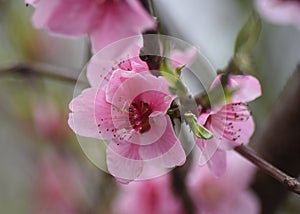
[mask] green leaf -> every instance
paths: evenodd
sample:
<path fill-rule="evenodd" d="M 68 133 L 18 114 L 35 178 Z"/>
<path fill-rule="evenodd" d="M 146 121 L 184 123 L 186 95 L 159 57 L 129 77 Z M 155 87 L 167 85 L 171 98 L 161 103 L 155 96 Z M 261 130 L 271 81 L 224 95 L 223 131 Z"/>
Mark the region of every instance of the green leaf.
<path fill-rule="evenodd" d="M 258 40 L 261 30 L 261 21 L 259 16 L 254 12 L 252 12 L 250 16 L 238 34 L 235 44 L 234 53 L 235 56 L 241 54 L 250 54 L 255 46 Z"/>
<path fill-rule="evenodd" d="M 169 92 L 170 90 L 171 94 L 176 95 L 177 93 L 177 92 L 176 88 L 172 87 L 169 87 Z"/>
<path fill-rule="evenodd" d="M 186 65 L 184 64 L 182 65 L 177 67 L 176 69 L 176 73 L 179 77 L 181 75 L 182 69 L 184 69 Z"/>
<path fill-rule="evenodd" d="M 175 94 L 179 97 L 183 97 L 188 96 L 188 91 L 183 82 L 181 81 L 180 76 L 180 72 L 184 67 L 185 66 L 180 66 L 176 68 L 176 71 L 173 67 L 170 61 L 166 58 L 164 58 L 161 62 L 160 68 L 160 72 L 171 85 L 170 90 L 172 94 Z"/>
<path fill-rule="evenodd" d="M 195 136 L 202 139 L 209 139 L 213 137 L 213 134 L 203 126 L 198 123 L 197 118 L 193 113 L 192 113 L 189 112 L 184 114 L 186 122 L 188 123 L 191 129 Z"/>
<path fill-rule="evenodd" d="M 163 70 L 161 70 L 161 73 L 169 83 L 173 86 L 175 86 L 177 81 L 178 81 L 178 78 L 173 74 Z"/>

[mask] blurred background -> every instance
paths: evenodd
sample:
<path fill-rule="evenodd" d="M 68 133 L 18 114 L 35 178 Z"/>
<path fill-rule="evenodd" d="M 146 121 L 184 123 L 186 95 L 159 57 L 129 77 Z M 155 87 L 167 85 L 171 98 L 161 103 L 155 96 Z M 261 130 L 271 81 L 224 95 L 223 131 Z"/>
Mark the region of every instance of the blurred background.
<path fill-rule="evenodd" d="M 110 202 L 117 190 L 116 186 L 110 177 L 103 173 L 89 162 L 82 152 L 76 138 L 67 125 L 68 109 L 68 104 L 73 97 L 74 83 L 65 81 L 49 79 L 26 74 L 20 76 L 1 72 L 2 68 L 21 62 L 39 62 L 65 68 L 77 76 L 89 58 L 89 47 L 87 38 L 68 38 L 50 34 L 42 30 L 33 29 L 30 20 L 33 11 L 33 7 L 26 7 L 23 0 L 0 0 L 0 213 L 110 213 Z M 253 2 L 244 0 L 186 0 L 155 0 L 154 4 L 162 23 L 167 26 L 171 35 L 182 39 L 198 47 L 217 70 L 225 67 L 232 56 L 235 39 L 239 30 L 253 9 Z M 251 105 L 258 129 L 262 126 L 272 109 L 287 81 L 300 61 L 300 30 L 290 26 L 277 26 L 263 22 L 263 30 L 258 44 L 255 50 L 254 59 L 256 66 L 254 75 L 258 77 L 263 87 L 263 97 L 258 99 Z M 292 195 L 278 213 L 300 213 L 299 197 Z"/>

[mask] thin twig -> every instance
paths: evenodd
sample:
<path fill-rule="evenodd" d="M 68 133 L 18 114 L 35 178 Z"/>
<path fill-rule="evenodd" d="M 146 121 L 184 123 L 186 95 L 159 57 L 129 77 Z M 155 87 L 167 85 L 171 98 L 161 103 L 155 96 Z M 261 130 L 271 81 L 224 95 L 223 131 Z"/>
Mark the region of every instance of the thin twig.
<path fill-rule="evenodd" d="M 59 80 L 64 81 L 75 83 L 78 81 L 78 71 L 70 69 L 62 68 L 56 66 L 45 64 L 39 63 L 35 63 L 29 62 L 31 63 L 17 63 L 12 65 L 1 67 L 0 68 L 0 76 L 9 75 L 14 74 L 24 76 L 29 76 L 33 75 L 37 76 L 46 77 Z"/>
<path fill-rule="evenodd" d="M 192 214 L 196 213 L 196 205 L 195 205 L 186 185 L 186 176 L 190 167 L 193 158 L 191 154 L 187 159 L 186 163 L 182 166 L 177 167 L 172 170 L 171 174 L 173 191 L 177 197 L 181 200 L 183 206 L 186 214 Z"/>
<path fill-rule="evenodd" d="M 259 129 L 257 129 L 254 136 L 251 144 L 255 150 L 262 157 L 269 162 L 278 167 L 290 175 L 297 178 L 300 174 L 300 160 L 299 156 L 300 152 L 300 125 L 299 121 L 300 115 L 300 65 L 289 79 L 276 102 L 272 104 L 273 109 Z M 258 170 L 251 186 L 260 199 L 261 203 L 261 213 L 266 214 L 274 214 L 285 204 L 289 193 L 283 185 L 268 175 Z"/>
<path fill-rule="evenodd" d="M 155 29 L 150 29 L 143 32 L 143 46 L 140 51 L 140 58 L 141 60 L 146 62 L 148 66 L 150 71 L 153 75 L 158 76 L 160 75 L 160 70 L 159 72 L 161 62 L 160 49 L 159 35 L 158 28 L 159 23 L 157 23 L 157 25 Z M 150 15 L 154 16 L 153 12 L 154 14 L 153 2 L 148 0 L 144 0 L 140 1 L 142 2 L 145 8 L 149 13 Z"/>
<path fill-rule="evenodd" d="M 156 17 L 157 16 L 155 10 L 153 0 L 148 0 L 150 15 L 151 13 L 153 17 Z"/>
<path fill-rule="evenodd" d="M 298 180 L 286 174 L 277 168 L 258 156 L 257 155 L 252 149 L 244 145 L 242 145 L 235 147 L 235 151 L 237 152 L 245 158 L 250 161 L 254 164 L 260 169 L 267 174 L 271 176 L 278 181 L 288 188 L 289 190 L 294 192 L 298 194 L 300 194 L 300 184 Z"/>

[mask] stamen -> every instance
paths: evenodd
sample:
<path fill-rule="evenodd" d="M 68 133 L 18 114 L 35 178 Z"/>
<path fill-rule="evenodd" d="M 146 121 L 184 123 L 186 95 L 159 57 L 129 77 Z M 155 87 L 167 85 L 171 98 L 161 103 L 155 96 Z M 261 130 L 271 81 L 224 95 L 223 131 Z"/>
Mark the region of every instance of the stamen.
<path fill-rule="evenodd" d="M 152 110 L 148 103 L 146 103 L 142 101 L 136 102 L 138 101 L 133 101 L 130 106 L 128 112 L 129 110 L 129 120 L 131 125 L 133 129 L 140 133 L 143 133 L 147 131 L 151 128 L 149 121 L 149 117 L 152 112 Z"/>

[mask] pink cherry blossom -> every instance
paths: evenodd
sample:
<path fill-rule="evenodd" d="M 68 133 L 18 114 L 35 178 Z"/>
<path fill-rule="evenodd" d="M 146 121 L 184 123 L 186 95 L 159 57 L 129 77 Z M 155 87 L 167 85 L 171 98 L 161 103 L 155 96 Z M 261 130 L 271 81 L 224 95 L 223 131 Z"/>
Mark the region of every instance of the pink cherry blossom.
<path fill-rule="evenodd" d="M 271 22 L 277 24 L 281 24 L 285 25 L 289 24 L 294 25 L 300 28 L 300 1 L 296 0 L 256 0 L 256 7 L 258 11 L 261 15 L 262 17 Z"/>
<path fill-rule="evenodd" d="M 66 117 L 63 113 L 54 103 L 49 100 L 45 99 L 41 99 L 36 102 L 33 107 L 33 119 L 34 127 L 37 133 L 43 137 L 47 138 L 51 140 L 56 143 L 60 142 L 66 138 L 68 136 L 69 132 L 67 125 L 65 123 Z"/>
<path fill-rule="evenodd" d="M 104 75 L 103 81 L 100 88 L 96 87 L 90 88 L 84 91 L 70 103 L 70 108 L 72 112 L 69 116 L 69 124 L 74 132 L 82 136 L 90 137 L 109 141 L 107 148 L 107 165 L 108 171 L 120 181 L 127 182 L 136 179 L 142 173 L 144 162 L 151 162 L 157 166 L 155 167 L 168 168 L 183 164 L 185 160 L 185 153 L 174 132 L 170 119 L 166 113 L 173 99 L 169 91 L 169 85 L 163 77 L 154 77 L 148 70 L 141 72 L 146 69 L 136 60 L 125 60 L 109 73 Z"/>
<path fill-rule="evenodd" d="M 259 203 L 257 197 L 248 188 L 255 171 L 254 166 L 249 162 L 237 154 L 232 152 L 228 152 L 228 168 L 222 177 L 218 178 L 212 175 L 208 166 L 204 166 L 200 167 L 198 164 L 194 164 L 187 177 L 187 185 L 192 198 L 197 208 L 197 213 L 206 214 L 241 214 L 239 213 L 248 214 L 259 214 Z"/>
<path fill-rule="evenodd" d="M 86 189 L 88 182 L 86 174 L 76 163 L 76 160 L 72 156 L 67 153 L 63 155 L 56 148 L 48 147 L 43 153 L 39 162 L 35 184 L 36 189 L 35 192 L 35 198 L 33 206 L 33 213 L 40 214 L 78 214 L 83 212 L 83 210 L 87 208 L 88 199 Z"/>
<path fill-rule="evenodd" d="M 261 95 L 261 90 L 260 85 L 257 79 L 251 76 L 245 75 L 233 75 L 229 77 L 228 87 L 237 91 L 232 95 L 230 102 L 225 105 L 215 108 L 208 109 L 201 113 L 197 121 L 213 133 L 213 138 L 207 140 L 195 138 L 197 144 L 201 150 L 200 159 L 200 163 L 201 165 L 207 162 L 209 167 L 216 176 L 219 176 L 223 174 L 226 168 L 226 155 L 225 150 L 232 149 L 236 146 L 243 144 L 247 144 L 254 131 L 254 122 L 246 103 L 256 98 Z M 214 88 L 219 81 L 221 76 L 219 75 L 213 83 L 211 88 Z"/>
<path fill-rule="evenodd" d="M 125 214 L 141 214 L 139 213 L 148 214 L 165 214 L 169 213 L 176 214 L 185 214 L 181 201 L 174 194 L 172 190 L 171 182 L 171 178 L 168 174 L 151 180 L 137 182 L 133 182 L 127 185 L 120 186 L 120 191 L 112 205 L 116 213 Z"/>
<path fill-rule="evenodd" d="M 124 38 L 138 34 L 145 30 L 155 27 L 155 20 L 147 13 L 138 0 L 58 0 L 26 0 L 25 2 L 36 8 L 32 18 L 33 25 L 37 28 L 46 28 L 55 33 L 57 33 L 72 36 L 89 35 L 92 43 L 93 52 L 97 52 L 109 44 Z"/>

